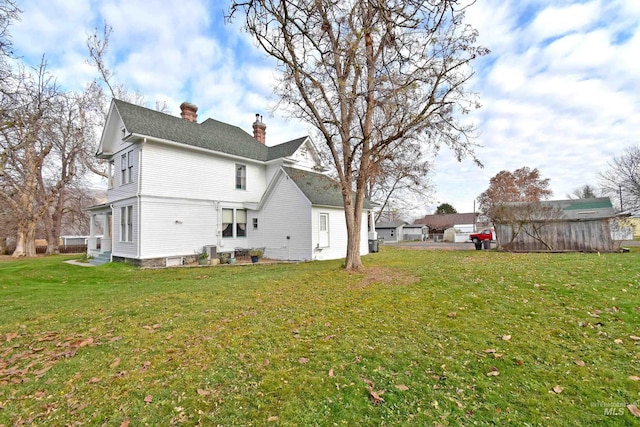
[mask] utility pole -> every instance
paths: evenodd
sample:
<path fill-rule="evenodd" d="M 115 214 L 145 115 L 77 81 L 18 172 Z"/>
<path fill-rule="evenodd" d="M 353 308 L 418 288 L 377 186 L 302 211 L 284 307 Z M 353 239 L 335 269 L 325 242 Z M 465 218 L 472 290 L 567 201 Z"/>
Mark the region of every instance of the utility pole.
<path fill-rule="evenodd" d="M 623 207 L 622 190 L 622 186 L 623 185 L 619 184 L 619 190 L 620 208 L 621 213 L 623 211 Z"/>

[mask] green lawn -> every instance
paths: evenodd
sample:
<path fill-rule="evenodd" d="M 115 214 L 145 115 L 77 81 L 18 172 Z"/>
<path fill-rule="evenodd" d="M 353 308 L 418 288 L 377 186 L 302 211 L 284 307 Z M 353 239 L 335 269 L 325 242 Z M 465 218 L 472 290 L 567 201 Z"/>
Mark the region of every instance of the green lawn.
<path fill-rule="evenodd" d="M 640 252 L 621 254 L 512 254 L 487 251 L 420 251 L 382 246 L 381 252 L 364 257 L 367 274 L 348 274 L 340 270 L 340 262 L 143 270 L 119 263 L 89 269 L 63 263 L 64 256 L 0 262 L 0 426 L 27 425 L 57 426 L 74 425 L 136 426 L 203 425 L 331 426 L 462 425 L 636 425 L 640 421 L 625 405 L 640 405 Z"/>

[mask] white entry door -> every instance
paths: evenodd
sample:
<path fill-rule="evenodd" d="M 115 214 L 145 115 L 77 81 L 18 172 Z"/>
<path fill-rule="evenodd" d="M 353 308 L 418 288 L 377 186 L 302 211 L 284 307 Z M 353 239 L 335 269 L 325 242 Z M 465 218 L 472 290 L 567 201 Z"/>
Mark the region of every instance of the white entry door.
<path fill-rule="evenodd" d="M 319 239 L 318 241 L 319 247 L 329 247 L 329 214 L 325 213 L 321 213 L 319 216 Z"/>

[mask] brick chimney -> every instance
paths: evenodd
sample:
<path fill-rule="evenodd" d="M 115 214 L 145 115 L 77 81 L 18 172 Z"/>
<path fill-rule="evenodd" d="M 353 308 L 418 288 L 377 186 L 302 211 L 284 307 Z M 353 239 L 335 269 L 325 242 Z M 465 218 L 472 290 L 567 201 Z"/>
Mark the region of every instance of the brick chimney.
<path fill-rule="evenodd" d="M 262 122 L 262 118 L 263 117 L 258 114 L 256 114 L 256 120 L 253 124 L 254 138 L 261 143 L 264 144 L 266 143 L 266 125 Z"/>
<path fill-rule="evenodd" d="M 197 119 L 197 113 L 198 107 L 194 104 L 188 102 L 184 102 L 180 105 L 181 113 L 181 117 L 185 120 L 196 123 Z"/>

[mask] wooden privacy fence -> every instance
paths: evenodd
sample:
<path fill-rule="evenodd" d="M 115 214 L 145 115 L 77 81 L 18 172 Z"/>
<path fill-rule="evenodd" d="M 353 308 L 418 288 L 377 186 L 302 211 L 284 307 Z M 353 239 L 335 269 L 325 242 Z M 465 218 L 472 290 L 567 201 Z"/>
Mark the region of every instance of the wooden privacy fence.
<path fill-rule="evenodd" d="M 593 220 L 569 221 L 548 221 L 530 222 L 522 224 L 495 224 L 496 235 L 500 249 L 510 251 L 569 251 L 592 252 L 610 252 L 618 250 L 619 242 L 612 240 L 610 223 L 609 219 L 595 219 Z"/>
<path fill-rule="evenodd" d="M 85 253 L 87 250 L 87 244 L 78 244 L 74 245 L 59 245 L 59 252 L 62 254 L 66 254 Z M 46 252 L 47 246 L 41 245 L 36 247 L 36 254 L 45 254 Z M 10 255 L 15 251 L 15 247 L 7 247 L 5 255 Z"/>

